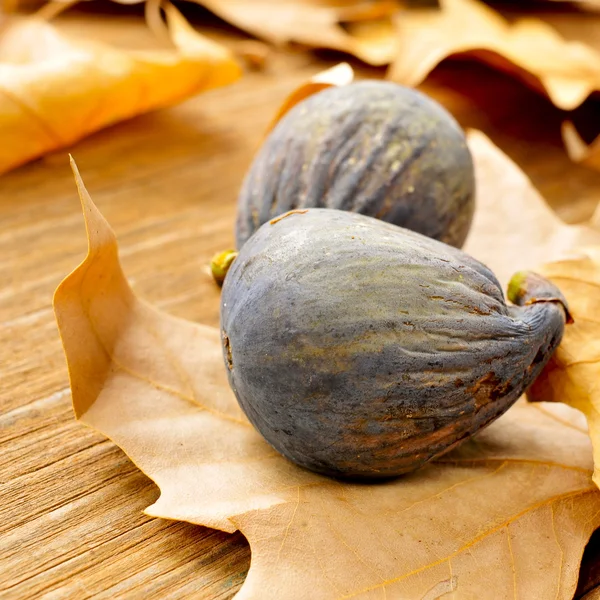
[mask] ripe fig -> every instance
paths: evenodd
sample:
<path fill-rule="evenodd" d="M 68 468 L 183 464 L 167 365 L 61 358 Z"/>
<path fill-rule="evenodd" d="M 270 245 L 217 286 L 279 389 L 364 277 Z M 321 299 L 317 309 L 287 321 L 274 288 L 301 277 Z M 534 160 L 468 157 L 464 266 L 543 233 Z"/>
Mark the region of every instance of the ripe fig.
<path fill-rule="evenodd" d="M 464 243 L 473 218 L 475 185 L 473 163 L 462 129 L 448 111 L 433 99 L 418 91 L 392 82 L 366 80 L 339 87 L 332 87 L 311 96 L 298 104 L 283 117 L 267 138 L 246 175 L 238 200 L 236 243 L 238 250 L 258 227 L 276 216 L 297 208 L 319 207 L 346 210 L 368 215 L 418 232 L 457 247 Z"/>
<path fill-rule="evenodd" d="M 460 250 L 411 231 L 363 215 L 331 209 L 312 209 L 290 212 L 263 225 L 242 248 L 223 284 L 221 311 L 223 354 L 230 385 L 249 420 L 274 448 L 295 463 L 320 473 L 343 478 L 383 478 L 413 471 L 472 436 L 507 410 L 535 379 L 562 338 L 565 322 L 570 320 L 566 301 L 554 285 L 532 272 L 517 273 L 509 286 L 509 299 L 517 305 L 508 307 L 497 279 L 487 267 Z"/>

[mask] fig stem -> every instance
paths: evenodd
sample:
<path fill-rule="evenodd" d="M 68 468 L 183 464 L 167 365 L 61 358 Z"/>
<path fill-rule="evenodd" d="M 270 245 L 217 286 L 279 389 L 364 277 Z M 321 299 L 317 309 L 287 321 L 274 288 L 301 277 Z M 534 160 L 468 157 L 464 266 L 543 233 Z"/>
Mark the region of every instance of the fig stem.
<path fill-rule="evenodd" d="M 522 306 L 531 305 L 536 303 L 551 302 L 560 304 L 563 308 L 565 315 L 565 320 L 567 324 L 572 324 L 574 321 L 569 309 L 568 303 L 560 290 L 551 281 L 532 271 L 519 271 L 513 275 L 508 285 L 507 294 L 508 299 L 514 304 L 518 306 Z"/>
<path fill-rule="evenodd" d="M 224 251 L 216 253 L 211 260 L 210 266 L 212 275 L 216 283 L 221 287 L 227 274 L 233 262 L 239 253 L 235 250 L 229 249 Z"/>

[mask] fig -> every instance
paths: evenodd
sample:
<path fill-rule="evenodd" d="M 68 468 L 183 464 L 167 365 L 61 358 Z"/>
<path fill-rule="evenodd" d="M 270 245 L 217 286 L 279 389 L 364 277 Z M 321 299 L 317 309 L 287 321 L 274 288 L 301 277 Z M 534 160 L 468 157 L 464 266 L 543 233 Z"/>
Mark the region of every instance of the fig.
<path fill-rule="evenodd" d="M 414 471 L 474 435 L 506 411 L 534 381 L 561 340 L 566 322 L 571 320 L 565 298 L 553 284 L 532 272 L 517 273 L 509 284 L 507 305 L 500 284 L 490 269 L 463 251 L 422 235 L 364 215 L 332 209 L 307 209 L 289 212 L 261 226 L 240 250 L 224 282 L 220 307 L 223 356 L 230 385 L 244 413 L 262 436 L 280 453 L 298 465 L 332 477 L 370 479 L 390 477 Z"/>
<path fill-rule="evenodd" d="M 343 86 L 328 88 L 309 97 L 295 106 L 280 120 L 263 144 L 245 177 L 239 196 L 235 233 L 238 250 L 263 223 L 290 210 L 317 207 L 346 210 L 375 217 L 461 248 L 467 236 L 473 216 L 475 183 L 472 157 L 466 143 L 464 132 L 449 112 L 433 99 L 418 91 L 392 82 L 366 80 Z"/>

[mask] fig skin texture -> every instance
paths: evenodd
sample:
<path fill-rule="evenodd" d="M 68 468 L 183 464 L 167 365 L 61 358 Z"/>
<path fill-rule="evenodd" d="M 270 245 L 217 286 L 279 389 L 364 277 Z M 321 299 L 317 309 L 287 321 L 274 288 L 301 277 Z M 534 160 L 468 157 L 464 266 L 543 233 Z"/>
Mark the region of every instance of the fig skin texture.
<path fill-rule="evenodd" d="M 561 340 L 566 320 L 570 319 L 566 302 L 557 287 L 534 273 L 518 273 L 510 284 L 511 299 L 523 306 L 507 306 L 497 279 L 486 266 L 459 250 L 416 233 L 359 214 L 329 209 L 312 209 L 290 213 L 262 226 L 241 250 L 224 283 L 221 302 L 221 329 L 224 361 L 231 387 L 250 422 L 276 450 L 298 465 L 337 478 L 383 478 L 413 471 L 476 433 L 506 411 L 535 379 Z"/>
<path fill-rule="evenodd" d="M 324 90 L 299 103 L 282 118 L 265 141 L 246 175 L 239 195 L 236 228 L 236 245 L 239 250 L 259 226 L 292 209 L 318 207 L 340 209 L 368 215 L 412 230 L 457 247 L 462 247 L 471 225 L 475 206 L 475 183 L 473 163 L 462 129 L 446 109 L 423 93 L 391 82 L 368 80 Z"/>

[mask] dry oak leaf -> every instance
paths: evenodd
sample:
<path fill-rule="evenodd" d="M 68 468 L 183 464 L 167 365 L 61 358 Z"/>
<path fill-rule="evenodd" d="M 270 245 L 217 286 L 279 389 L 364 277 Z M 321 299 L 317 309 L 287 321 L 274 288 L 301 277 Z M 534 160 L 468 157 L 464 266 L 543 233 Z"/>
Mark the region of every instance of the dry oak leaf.
<path fill-rule="evenodd" d="M 149 515 L 187 521 L 231 532 L 239 529 L 248 539 L 252 553 L 251 568 L 237 599 L 435 598 L 453 591 L 456 598 L 572 598 L 576 585 L 581 554 L 592 531 L 600 525 L 600 494 L 591 480 L 592 460 L 589 436 L 572 417 L 554 414 L 552 405 L 533 405 L 521 401 L 477 437 L 415 474 L 375 485 L 342 483 L 298 468 L 275 452 L 247 422 L 227 384 L 218 330 L 169 316 L 134 296 L 120 267 L 116 237 L 89 197 L 74 166 L 89 238 L 88 257 L 56 288 L 54 308 L 67 359 L 75 413 L 80 420 L 111 438 L 162 489 L 160 499 L 146 510 Z M 482 193 L 499 182 L 479 181 Z"/>
<path fill-rule="evenodd" d="M 227 22 L 267 42 L 278 45 L 294 42 L 308 47 L 332 49 L 352 54 L 363 61 L 376 66 L 387 65 L 394 60 L 398 52 L 398 40 L 394 25 L 394 16 L 400 8 L 400 1 L 394 0 L 189 0 L 203 6 Z M 122 4 L 134 4 L 145 0 L 114 0 Z"/>
<path fill-rule="evenodd" d="M 398 55 L 398 41 L 392 18 L 399 8 L 399 3 L 393 0 L 376 0 L 371 2 L 351 0 L 344 1 L 334 0 L 191 0 L 204 6 L 226 21 L 264 40 L 278 45 L 293 42 L 312 47 L 333 49 L 349 53 L 372 65 L 387 65 Z"/>
<path fill-rule="evenodd" d="M 580 256 L 546 264 L 539 270 L 559 286 L 567 298 L 575 323 L 566 330 L 563 341 L 538 379 L 529 391 L 528 398 L 533 401 L 566 401 L 586 415 L 594 448 L 594 481 L 600 488 L 600 279 L 600 245 L 582 250 Z"/>
<path fill-rule="evenodd" d="M 546 94 L 557 107 L 568 111 L 577 107 L 592 93 L 600 89 L 600 53 L 583 43 L 566 41 L 549 25 L 538 19 L 528 18 L 509 23 L 498 13 L 477 0 L 441 0 L 441 11 L 414 10 L 403 11 L 395 21 L 399 44 L 397 58 L 389 68 L 388 78 L 413 87 L 422 82 L 437 64 L 451 56 L 466 55 L 514 75 L 533 88 Z"/>
<path fill-rule="evenodd" d="M 227 49 L 197 34 L 173 7 L 166 8 L 169 29 L 177 50 L 151 51 L 127 51 L 92 42 L 75 42 L 63 37 L 50 25 L 42 20 L 30 19 L 17 23 L 0 33 L 0 174 L 54 150 L 65 147 L 93 132 L 106 126 L 142 113 L 174 104 L 198 92 L 231 83 L 241 75 L 241 70 Z"/>
<path fill-rule="evenodd" d="M 490 267 L 504 287 L 516 270 L 536 269 L 546 262 L 563 258 L 577 251 L 578 247 L 600 244 L 600 230 L 586 224 L 570 225 L 563 222 L 549 206 L 527 177 L 514 162 L 496 148 L 484 134 L 478 131 L 471 131 L 467 133 L 468 145 L 474 158 L 477 185 L 476 208 L 473 223 L 463 249 Z"/>

